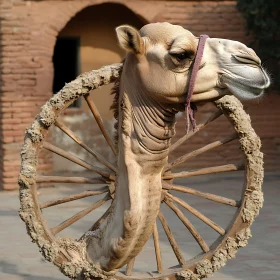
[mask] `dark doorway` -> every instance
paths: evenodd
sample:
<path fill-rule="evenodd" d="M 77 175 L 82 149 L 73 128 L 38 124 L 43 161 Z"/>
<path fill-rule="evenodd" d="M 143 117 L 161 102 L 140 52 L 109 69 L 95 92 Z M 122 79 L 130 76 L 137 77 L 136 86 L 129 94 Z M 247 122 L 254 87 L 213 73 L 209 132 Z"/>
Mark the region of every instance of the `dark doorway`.
<path fill-rule="evenodd" d="M 79 59 L 80 37 L 58 37 L 56 43 L 53 57 L 54 71 L 53 94 L 57 93 L 65 84 L 73 80 L 78 76 L 80 67 L 79 66 Z M 75 101 L 70 107 L 79 107 L 79 102 Z"/>

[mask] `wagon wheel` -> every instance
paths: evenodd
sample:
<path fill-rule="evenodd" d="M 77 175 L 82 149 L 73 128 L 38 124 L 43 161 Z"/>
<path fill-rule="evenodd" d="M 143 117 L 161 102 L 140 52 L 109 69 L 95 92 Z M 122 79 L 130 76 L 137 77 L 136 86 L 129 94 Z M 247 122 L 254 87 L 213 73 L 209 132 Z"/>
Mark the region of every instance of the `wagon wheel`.
<path fill-rule="evenodd" d="M 157 267 L 151 268 L 154 272 L 133 273 L 134 259 L 127 264 L 125 273 L 111 274 L 101 270 L 97 265 L 89 263 L 85 256 L 85 245 L 82 239 L 76 241 L 69 238 L 58 238 L 57 234 L 97 208 L 103 205 L 106 201 L 114 199 L 114 181 L 117 170 L 114 165 L 86 145 L 68 128 L 58 120 L 58 116 L 72 103 L 80 97 L 85 99 L 99 126 L 108 144 L 116 156 L 115 147 L 89 94 L 91 90 L 112 82 L 118 78 L 122 64 L 116 64 L 83 74 L 74 81 L 68 84 L 45 104 L 31 126 L 27 129 L 24 145 L 22 149 L 22 165 L 19 178 L 21 207 L 20 216 L 26 224 L 27 230 L 33 241 L 37 243 L 44 257 L 58 266 L 63 273 L 70 278 L 81 279 L 108 278 L 112 277 L 118 279 L 149 279 L 166 277 L 171 279 L 200 279 L 208 276 L 223 266 L 227 260 L 234 256 L 238 248 L 243 247 L 247 244 L 247 239 L 251 236 L 249 228 L 262 205 L 263 199 L 261 188 L 263 178 L 262 155 L 260 151 L 260 141 L 251 126 L 249 116 L 243 111 L 241 103 L 235 98 L 231 96 L 226 96 L 215 102 L 217 111 L 206 120 L 198 125 L 198 130 L 185 135 L 171 146 L 170 153 L 224 114 L 235 130 L 233 135 L 211 143 L 203 147 L 185 154 L 166 165 L 163 174 L 162 204 L 166 206 L 178 216 L 179 220 L 193 236 L 194 240 L 201 249 L 201 253 L 186 261 L 163 212 L 159 212 L 158 219 L 159 223 L 154 225 L 153 238 Z M 236 200 L 221 196 L 196 190 L 188 186 L 178 185 L 173 179 L 237 170 L 244 170 L 244 185 L 240 199 Z M 230 164 L 188 171 L 174 172 L 175 167 L 196 156 L 225 144 L 239 138 L 240 149 L 244 158 L 244 163 L 238 164 Z M 36 170 L 38 154 L 41 149 L 45 149 L 57 154 L 89 170 L 100 177 L 93 178 L 77 177 L 43 176 L 38 175 Z M 44 217 L 44 209 L 56 205 L 96 195 L 104 195 L 101 199 L 53 228 L 49 227 Z M 106 168 L 99 168 L 83 161 L 76 156 L 45 141 L 47 132 L 53 126 L 57 126 L 89 153 L 95 157 Z M 235 209 L 234 213 L 225 229 L 203 214 L 178 196 L 178 192 L 190 194 L 195 197 Z M 70 196 L 59 198 L 45 203 L 39 202 L 36 183 L 58 183 L 89 184 L 90 190 Z M 209 230 L 214 230 L 219 236 L 213 244 L 207 244 L 193 224 L 184 214 L 181 209 L 185 209 L 204 223 L 209 226 Z M 159 232 L 160 223 L 165 233 L 178 262 L 171 268 L 163 267 L 164 256 L 161 256 Z M 91 230 L 96 230 L 110 212 L 110 206 L 99 219 L 91 226 Z"/>

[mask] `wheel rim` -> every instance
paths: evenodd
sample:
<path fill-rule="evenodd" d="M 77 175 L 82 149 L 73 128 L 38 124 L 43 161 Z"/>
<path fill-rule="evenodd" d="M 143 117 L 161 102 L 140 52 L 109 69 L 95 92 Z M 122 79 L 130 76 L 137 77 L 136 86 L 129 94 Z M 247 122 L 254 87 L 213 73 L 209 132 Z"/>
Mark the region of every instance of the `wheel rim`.
<path fill-rule="evenodd" d="M 134 265 L 134 259 L 127 264 L 126 275 L 121 273 L 114 274 L 103 271 L 96 265 L 89 263 L 85 256 L 85 244 L 68 238 L 56 239 L 55 235 L 62 230 L 73 223 L 83 215 L 89 213 L 114 196 L 113 185 L 116 168 L 100 155 L 95 153 L 95 157 L 107 167 L 106 169 L 98 168 L 80 161 L 67 153 L 63 156 L 101 175 L 98 179 L 82 178 L 75 177 L 76 183 L 105 184 L 109 182 L 110 187 L 102 187 L 67 198 L 61 198 L 60 202 L 65 202 L 84 197 L 91 196 L 108 192 L 101 200 L 78 213 L 50 230 L 40 210 L 57 204 L 58 200 L 42 204 L 38 203 L 36 182 L 53 182 L 58 180 L 62 181 L 67 179 L 50 176 L 38 176 L 36 172 L 38 154 L 41 147 L 61 155 L 61 151 L 51 144 L 43 141 L 50 127 L 54 124 L 67 134 L 71 133 L 57 118 L 61 113 L 66 108 L 80 96 L 84 96 L 109 146 L 116 155 L 113 143 L 107 134 L 97 110 L 89 95 L 89 91 L 103 85 L 112 82 L 118 78 L 121 64 L 104 67 L 82 75 L 67 85 L 55 96 L 43 106 L 40 113 L 32 125 L 27 129 L 24 145 L 22 151 L 22 166 L 19 178 L 21 207 L 20 216 L 26 224 L 27 230 L 33 241 L 37 243 L 46 259 L 58 266 L 64 274 L 72 278 L 79 278 L 84 279 L 94 277 L 108 278 L 114 275 L 114 278 L 152 279 L 165 277 L 183 279 L 200 279 L 208 276 L 224 265 L 226 261 L 234 256 L 238 248 L 245 246 L 250 235 L 250 226 L 257 215 L 262 205 L 263 199 L 261 188 L 263 177 L 263 162 L 260 150 L 260 141 L 251 126 L 249 116 L 243 111 L 241 103 L 232 96 L 225 96 L 214 103 L 219 110 L 203 123 L 198 126 L 199 131 L 223 114 L 227 117 L 236 132 L 231 136 L 215 142 L 183 156 L 167 165 L 163 177 L 163 202 L 173 211 L 192 234 L 204 252 L 186 262 L 183 257 L 173 235 L 168 229 L 164 215 L 160 213 L 159 218 L 179 263 L 180 267 L 167 269 L 163 269 L 161 261 L 158 231 L 157 226 L 154 227 L 154 243 L 158 270 L 162 273 L 134 275 L 130 276 Z M 231 199 L 196 191 L 194 189 L 178 186 L 171 181 L 175 178 L 184 177 L 241 169 L 242 165 L 233 164 L 218 166 L 213 169 L 206 168 L 192 171 L 172 173 L 171 168 L 199 154 L 234 140 L 235 138 L 239 139 L 241 150 L 244 156 L 245 166 L 244 186 L 241 200 L 237 202 Z M 232 221 L 226 230 L 215 223 L 187 203 L 175 197 L 171 190 L 181 191 L 220 203 L 226 204 L 237 209 Z M 192 224 L 184 215 L 176 204 L 181 206 L 194 215 L 220 234 L 219 238 L 209 247 Z M 174 150 L 198 132 L 191 132 L 182 138 L 171 146 L 170 151 Z M 94 153 L 73 134 L 72 138 L 90 153 Z M 96 230 L 98 223 L 106 216 L 105 212 L 98 222 L 89 229 Z"/>

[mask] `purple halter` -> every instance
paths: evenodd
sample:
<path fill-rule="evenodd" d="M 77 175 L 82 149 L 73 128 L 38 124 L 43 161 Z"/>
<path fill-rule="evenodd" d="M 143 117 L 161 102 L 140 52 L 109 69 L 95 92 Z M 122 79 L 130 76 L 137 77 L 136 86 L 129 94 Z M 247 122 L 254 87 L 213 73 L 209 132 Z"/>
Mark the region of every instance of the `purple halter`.
<path fill-rule="evenodd" d="M 200 65 L 203 55 L 206 40 L 210 37 L 207 35 L 200 35 L 196 55 L 191 74 L 190 78 L 189 83 L 186 101 L 185 104 L 185 111 L 187 123 L 186 126 L 187 133 L 189 133 L 190 127 L 190 123 L 191 123 L 193 131 L 196 131 L 197 129 L 196 125 L 196 121 L 194 117 L 194 113 L 198 110 L 197 109 L 195 104 L 191 102 L 191 99 L 193 94 L 195 83 Z"/>

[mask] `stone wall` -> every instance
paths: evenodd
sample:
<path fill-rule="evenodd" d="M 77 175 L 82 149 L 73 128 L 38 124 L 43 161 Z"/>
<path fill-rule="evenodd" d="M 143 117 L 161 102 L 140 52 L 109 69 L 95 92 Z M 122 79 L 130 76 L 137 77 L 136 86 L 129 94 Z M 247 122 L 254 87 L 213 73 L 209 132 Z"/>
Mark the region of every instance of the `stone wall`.
<path fill-rule="evenodd" d="M 0 189 L 10 190 L 17 188 L 17 179 L 20 166 L 20 149 L 24 136 L 24 131 L 30 124 L 42 104 L 52 96 L 53 69 L 52 58 L 56 38 L 61 31 L 74 16 L 85 8 L 103 3 L 107 1 L 97 0 L 67 1 L 63 0 L 49 1 L 0 0 Z M 114 1 L 109 1 L 125 6 L 144 22 L 167 21 L 184 26 L 195 34 L 206 33 L 210 36 L 228 38 L 246 43 L 249 41 L 244 26 L 244 22 L 236 9 L 236 1 L 140 1 L 124 0 Z M 267 169 L 274 168 L 279 161 L 279 137 L 277 130 L 279 126 L 279 119 L 277 109 L 277 103 L 279 99 L 277 95 L 270 95 L 258 104 L 250 105 L 249 111 L 257 131 L 263 137 L 264 150 L 267 155 Z M 39 169 L 41 173 L 48 173 L 52 167 L 52 155 L 41 152 Z M 215 130 L 211 130 L 211 134 L 221 134 L 221 127 L 217 126 Z M 205 157 L 196 164 L 200 166 L 209 158 Z M 203 109 L 206 115 L 208 114 L 208 109 Z M 184 131 L 180 127 L 179 131 Z"/>

